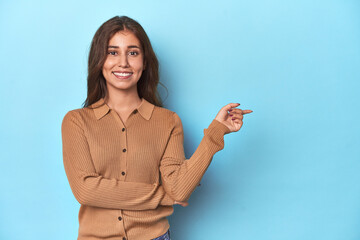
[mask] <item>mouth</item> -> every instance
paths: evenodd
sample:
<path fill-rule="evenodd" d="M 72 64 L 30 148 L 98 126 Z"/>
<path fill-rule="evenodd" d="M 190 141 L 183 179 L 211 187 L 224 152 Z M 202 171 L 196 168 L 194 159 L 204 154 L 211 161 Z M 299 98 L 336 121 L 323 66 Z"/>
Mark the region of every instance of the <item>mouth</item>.
<path fill-rule="evenodd" d="M 117 77 L 119 79 L 126 79 L 132 76 L 133 73 L 131 72 L 125 72 L 115 71 L 117 72 L 113 72 L 111 73 L 115 75 L 115 77 Z"/>

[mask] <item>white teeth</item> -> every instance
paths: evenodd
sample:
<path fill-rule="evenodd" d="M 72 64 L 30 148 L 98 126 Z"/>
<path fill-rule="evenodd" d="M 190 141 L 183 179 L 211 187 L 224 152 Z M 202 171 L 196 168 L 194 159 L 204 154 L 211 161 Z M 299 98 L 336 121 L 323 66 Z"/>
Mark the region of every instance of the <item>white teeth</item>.
<path fill-rule="evenodd" d="M 122 76 L 122 77 L 131 75 L 133 73 L 118 73 L 114 72 L 114 75 L 118 76 Z"/>

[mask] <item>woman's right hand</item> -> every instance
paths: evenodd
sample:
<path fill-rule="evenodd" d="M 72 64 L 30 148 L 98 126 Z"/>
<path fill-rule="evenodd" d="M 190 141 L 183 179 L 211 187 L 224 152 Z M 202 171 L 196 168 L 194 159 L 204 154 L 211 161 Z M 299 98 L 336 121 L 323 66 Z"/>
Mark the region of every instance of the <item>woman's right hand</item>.
<path fill-rule="evenodd" d="M 229 128 L 230 131 L 233 132 L 239 131 L 243 124 L 243 115 L 248 114 L 254 112 L 251 110 L 244 110 L 236 108 L 241 104 L 239 103 L 230 103 L 225 106 L 221 108 L 221 109 L 216 116 L 215 119 Z"/>
<path fill-rule="evenodd" d="M 175 201 L 174 204 L 177 204 L 183 206 L 181 207 L 185 207 L 188 206 L 188 202 L 186 201 L 181 202 L 177 201 Z"/>

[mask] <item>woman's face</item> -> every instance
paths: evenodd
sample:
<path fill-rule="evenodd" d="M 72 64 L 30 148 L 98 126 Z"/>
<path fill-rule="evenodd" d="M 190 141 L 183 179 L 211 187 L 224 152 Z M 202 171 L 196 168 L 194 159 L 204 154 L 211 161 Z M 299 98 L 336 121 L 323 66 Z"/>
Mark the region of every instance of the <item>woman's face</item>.
<path fill-rule="evenodd" d="M 102 71 L 104 78 L 105 76 L 108 91 L 125 90 L 132 90 L 137 87 L 137 83 L 140 78 L 144 68 L 143 59 L 144 61 L 143 51 L 140 43 L 136 36 L 130 31 L 125 30 L 116 33 L 109 41 L 108 48 L 107 57 L 103 66 Z"/>

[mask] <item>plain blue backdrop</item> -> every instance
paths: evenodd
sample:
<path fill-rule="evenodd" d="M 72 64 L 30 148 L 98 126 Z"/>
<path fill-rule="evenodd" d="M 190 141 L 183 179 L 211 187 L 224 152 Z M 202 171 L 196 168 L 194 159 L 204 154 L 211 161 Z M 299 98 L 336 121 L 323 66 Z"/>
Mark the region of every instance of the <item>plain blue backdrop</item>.
<path fill-rule="evenodd" d="M 166 108 L 178 113 L 184 125 L 186 157 L 190 157 L 200 143 L 203 133 L 222 106 L 232 102 L 239 102 L 242 109 L 253 109 L 253 113 L 246 115 L 241 131 L 225 135 L 225 149 L 216 153 L 200 187 L 191 196 L 188 208 L 176 206 L 174 214 L 169 218 L 174 240 L 202 240 L 225 239 L 258 240 L 360 240 L 360 113 L 360 2 L 355 0 L 307 0 L 289 1 L 281 0 L 164 1 L 44 1 L 0 0 L 0 112 L 1 177 L 0 182 L 0 240 L 69 240 L 77 238 L 79 204 L 73 196 L 64 171 L 62 159 L 61 122 L 66 112 L 72 109 L 80 108 L 86 97 L 87 56 L 92 37 L 101 24 L 115 15 L 126 15 L 140 22 L 149 36 L 160 62 L 161 82 L 168 88 L 159 87 Z"/>

